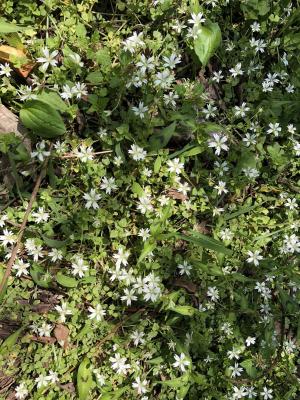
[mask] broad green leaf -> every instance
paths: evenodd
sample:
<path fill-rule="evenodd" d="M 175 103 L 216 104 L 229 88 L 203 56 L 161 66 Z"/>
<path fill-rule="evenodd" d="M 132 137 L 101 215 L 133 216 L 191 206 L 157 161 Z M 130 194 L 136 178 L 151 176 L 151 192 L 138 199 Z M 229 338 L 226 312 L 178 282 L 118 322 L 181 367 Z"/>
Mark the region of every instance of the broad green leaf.
<path fill-rule="evenodd" d="M 201 246 L 208 249 L 227 255 L 231 255 L 232 251 L 224 246 L 223 243 L 218 241 L 211 237 L 205 235 L 198 232 L 192 231 L 190 231 L 188 235 L 179 234 L 179 238 L 193 243 Z"/>
<path fill-rule="evenodd" d="M 156 151 L 160 149 L 165 147 L 169 142 L 172 136 L 174 135 L 176 127 L 176 122 L 173 122 L 167 127 L 163 129 L 158 133 L 154 133 L 149 139 L 149 146 L 150 150 Z"/>
<path fill-rule="evenodd" d="M 0 349 L 0 354 L 3 355 L 9 353 L 13 347 L 16 343 L 19 337 L 21 332 L 22 332 L 23 328 L 20 328 L 5 339 L 3 343 L 1 344 Z"/>
<path fill-rule="evenodd" d="M 88 396 L 93 384 L 92 373 L 91 365 L 89 360 L 86 356 L 79 366 L 77 374 L 77 386 L 78 396 L 79 400 L 87 400 Z"/>
<path fill-rule="evenodd" d="M 148 364 L 155 365 L 161 365 L 164 361 L 164 359 L 160 356 L 153 359 L 149 360 L 146 360 L 147 365 Z"/>
<path fill-rule="evenodd" d="M 24 30 L 24 28 L 13 23 L 8 22 L 1 18 L 0 21 L 0 34 L 5 34 L 10 33 L 19 32 L 23 30 Z"/>
<path fill-rule="evenodd" d="M 47 104 L 52 107 L 56 110 L 61 112 L 65 112 L 68 110 L 68 106 L 66 104 L 57 93 L 53 92 L 47 92 L 43 91 L 42 93 L 37 95 L 37 100 L 44 102 L 46 104 Z"/>
<path fill-rule="evenodd" d="M 185 384 L 189 381 L 190 377 L 190 375 L 191 374 L 187 373 L 177 378 L 175 378 L 171 380 L 168 380 L 157 382 L 163 385 L 165 385 L 173 388 L 177 388 L 184 384 Z"/>
<path fill-rule="evenodd" d="M 192 316 L 193 316 L 196 310 L 194 307 L 190 306 L 185 306 L 178 305 L 174 306 L 167 309 L 170 310 L 182 315 L 191 317 Z"/>
<path fill-rule="evenodd" d="M 181 156 L 186 157 L 191 157 L 199 154 L 203 152 L 204 150 L 204 148 L 200 146 L 195 146 L 191 148 L 192 149 L 187 150 L 182 153 L 181 152 Z"/>
<path fill-rule="evenodd" d="M 141 187 L 139 183 L 135 182 L 134 181 L 131 188 L 132 190 L 132 192 L 140 197 L 142 197 L 144 195 L 144 191 L 142 187 Z"/>
<path fill-rule="evenodd" d="M 34 282 L 39 286 L 44 288 L 48 288 L 51 287 L 52 279 L 51 275 L 47 272 L 44 269 L 44 268 L 37 264 L 33 264 L 33 265 L 30 269 L 30 274 Z"/>
<path fill-rule="evenodd" d="M 42 101 L 36 100 L 31 100 L 26 102 L 20 112 L 20 118 L 23 124 L 29 129 L 33 131 L 35 135 L 40 136 L 44 138 L 55 138 L 62 135 L 67 131 L 62 118 L 57 110 L 51 106 L 46 104 Z"/>
<path fill-rule="evenodd" d="M 206 24 L 199 27 L 199 32 L 197 37 L 194 41 L 194 49 L 197 55 L 203 66 L 206 66 L 209 60 L 213 55 L 219 46 L 221 42 L 221 31 L 219 25 L 215 23 L 208 21 Z"/>
<path fill-rule="evenodd" d="M 255 378 L 257 375 L 257 370 L 253 365 L 253 360 L 251 359 L 246 359 L 240 363 L 242 367 L 246 370 L 247 374 L 252 378 Z"/>
<path fill-rule="evenodd" d="M 59 284 L 64 287 L 71 288 L 77 287 L 79 281 L 74 278 L 64 274 L 62 272 L 58 272 L 56 276 L 56 279 Z"/>
<path fill-rule="evenodd" d="M 64 247 L 68 242 L 68 240 L 64 240 L 64 241 L 52 239 L 47 237 L 43 235 L 42 236 L 43 240 L 45 244 L 49 247 L 53 248 L 57 248 L 58 249 Z"/>
<path fill-rule="evenodd" d="M 155 160 L 153 171 L 154 169 L 154 173 L 158 173 L 160 169 L 162 161 L 161 157 L 159 155 L 156 159 L 156 162 Z"/>
<path fill-rule="evenodd" d="M 147 256 L 150 253 L 154 250 L 156 246 L 157 246 L 155 242 L 153 243 L 147 241 L 144 243 L 144 247 L 142 251 L 138 260 L 138 262 L 140 262 L 144 260 Z"/>

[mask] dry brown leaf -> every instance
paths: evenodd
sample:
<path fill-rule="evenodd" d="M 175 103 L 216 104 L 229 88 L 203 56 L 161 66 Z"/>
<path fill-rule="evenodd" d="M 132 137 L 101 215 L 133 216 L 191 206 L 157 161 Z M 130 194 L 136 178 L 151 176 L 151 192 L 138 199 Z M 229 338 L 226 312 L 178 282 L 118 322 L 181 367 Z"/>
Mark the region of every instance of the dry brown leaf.
<path fill-rule="evenodd" d="M 65 349 L 68 347 L 68 344 L 69 330 L 65 325 L 61 324 L 57 324 L 54 330 L 54 335 L 61 346 Z"/>
<path fill-rule="evenodd" d="M 196 286 L 193 282 L 185 280 L 178 278 L 180 279 L 176 279 L 173 281 L 173 285 L 179 287 L 186 289 L 188 292 L 193 294 L 197 292 L 197 284 Z"/>
<path fill-rule="evenodd" d="M 35 341 L 45 344 L 52 344 L 56 342 L 56 339 L 52 337 L 48 337 L 34 336 L 29 337 L 34 341 Z"/>
<path fill-rule="evenodd" d="M 5 45 L 1 45 L 3 46 L 0 46 L 0 61 L 11 63 L 13 58 L 16 58 L 25 59 L 29 62 L 27 62 L 19 68 L 15 68 L 15 71 L 20 75 L 25 78 L 27 77 L 34 67 L 35 63 L 28 59 L 26 54 L 22 49 L 18 49 L 10 46 Z"/>
<path fill-rule="evenodd" d="M 188 197 L 182 193 L 181 194 L 178 190 L 171 188 L 172 189 L 168 189 L 166 193 L 167 193 L 167 196 L 171 198 L 176 199 L 183 201 L 189 200 L 188 199 Z"/>

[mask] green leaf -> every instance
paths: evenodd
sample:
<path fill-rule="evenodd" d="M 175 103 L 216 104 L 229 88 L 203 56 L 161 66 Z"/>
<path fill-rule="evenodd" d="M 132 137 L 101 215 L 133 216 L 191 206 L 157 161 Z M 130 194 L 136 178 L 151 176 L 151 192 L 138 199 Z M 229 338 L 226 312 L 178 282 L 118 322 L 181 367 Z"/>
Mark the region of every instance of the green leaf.
<path fill-rule="evenodd" d="M 91 367 L 89 359 L 86 356 L 79 366 L 77 374 L 77 386 L 78 396 L 79 400 L 87 400 L 88 398 L 89 393 L 93 384 L 92 373 Z"/>
<path fill-rule="evenodd" d="M 139 196 L 137 197 L 142 197 L 144 195 L 144 191 L 141 186 L 137 182 L 133 182 L 132 186 L 131 188 L 133 193 L 137 195 Z"/>
<path fill-rule="evenodd" d="M 57 248 L 58 249 L 64 247 L 68 242 L 68 240 L 60 241 L 62 240 L 57 240 L 49 238 L 44 235 L 42 235 L 43 240 L 45 244 L 49 247 L 53 248 Z"/>
<path fill-rule="evenodd" d="M 154 173 L 158 173 L 160 169 L 162 161 L 161 157 L 159 155 L 156 159 L 156 162 L 155 160 L 153 171 L 154 169 Z"/>
<path fill-rule="evenodd" d="M 253 365 L 253 360 L 251 359 L 247 359 L 240 363 L 242 367 L 246 370 L 247 374 L 252 378 L 255 378 L 257 375 L 257 370 Z"/>
<path fill-rule="evenodd" d="M 150 252 L 152 252 L 156 247 L 156 242 L 152 243 L 148 241 L 147 240 L 144 244 L 144 247 L 142 251 L 138 260 L 138 263 L 144 260 Z"/>
<path fill-rule="evenodd" d="M 0 22 L 0 34 L 4 33 L 5 34 L 10 33 L 19 32 L 23 30 L 24 30 L 24 28 L 17 25 L 13 23 L 7 22 L 3 19 L 1 17 Z"/>
<path fill-rule="evenodd" d="M 194 41 L 194 49 L 197 55 L 203 66 L 206 66 L 209 60 L 213 55 L 219 46 L 221 42 L 221 33 L 219 25 L 215 23 L 208 21 L 207 23 L 199 28 L 199 32 L 197 37 Z"/>
<path fill-rule="evenodd" d="M 61 112 L 65 112 L 68 110 L 68 106 L 66 104 L 57 93 L 53 92 L 47 92 L 43 91 L 42 93 L 37 95 L 37 100 L 41 101 L 46 104 L 47 104 L 52 107 L 56 110 Z"/>
<path fill-rule="evenodd" d="M 196 310 L 194 307 L 190 306 L 185 306 L 178 305 L 174 306 L 167 309 L 170 310 L 182 315 L 191 317 L 192 316 L 193 316 Z"/>
<path fill-rule="evenodd" d="M 201 246 L 201 247 L 209 249 L 217 252 L 218 253 L 222 253 L 226 255 L 231 255 L 232 251 L 224 246 L 223 243 L 218 241 L 211 237 L 205 235 L 198 232 L 193 231 L 189 231 L 190 235 L 189 236 L 181 234 L 178 236 L 180 239 L 188 241 Z"/>
<path fill-rule="evenodd" d="M 3 355 L 9 353 L 16 343 L 19 337 L 21 332 L 22 332 L 23 328 L 21 328 L 16 331 L 16 332 L 13 333 L 4 340 L 0 347 L 0 354 Z"/>
<path fill-rule="evenodd" d="M 75 278 L 68 276 L 64 274 L 61 271 L 57 273 L 56 278 L 57 281 L 61 286 L 69 288 L 76 288 L 79 282 Z"/>
<path fill-rule="evenodd" d="M 158 133 L 154 133 L 149 139 L 149 146 L 150 150 L 156 151 L 160 149 L 165 147 L 168 143 L 173 135 L 174 135 L 176 127 L 176 123 L 175 121 L 167 127 L 163 129 Z"/>
<path fill-rule="evenodd" d="M 44 270 L 41 266 L 37 264 L 33 264 L 33 265 L 30 269 L 30 274 L 34 282 L 39 286 L 44 288 L 48 288 L 51 287 L 52 279 L 51 275 Z"/>
<path fill-rule="evenodd" d="M 62 118 L 57 110 L 51 106 L 46 104 L 42 101 L 36 100 L 31 100 L 26 102 L 20 112 L 20 118 L 22 122 L 26 127 L 30 129 L 38 136 L 45 138 L 55 138 L 62 135 L 67 131 Z"/>

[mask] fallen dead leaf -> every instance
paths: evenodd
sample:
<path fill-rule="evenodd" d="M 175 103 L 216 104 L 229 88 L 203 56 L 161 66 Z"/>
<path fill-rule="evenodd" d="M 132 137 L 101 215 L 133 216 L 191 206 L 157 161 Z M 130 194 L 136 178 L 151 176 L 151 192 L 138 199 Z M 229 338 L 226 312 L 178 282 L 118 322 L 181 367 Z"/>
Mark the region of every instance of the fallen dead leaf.
<path fill-rule="evenodd" d="M 52 344 L 56 342 L 56 338 L 50 337 L 33 336 L 29 337 L 34 341 L 35 341 L 45 344 Z"/>
<path fill-rule="evenodd" d="M 35 66 L 36 65 L 33 61 L 29 60 L 26 54 L 23 50 L 24 49 L 19 49 L 9 46 L 5 45 L 1 45 L 3 46 L 0 46 L 0 60 L 5 62 L 12 63 L 13 59 L 18 59 L 23 60 L 25 61 L 23 65 L 19 68 L 14 68 L 17 73 L 23 77 L 26 78 L 30 73 Z"/>
<path fill-rule="evenodd" d="M 186 289 L 188 292 L 193 294 L 197 292 L 197 284 L 196 286 L 193 282 L 181 279 L 176 279 L 173 281 L 173 285 L 179 287 Z"/>
<path fill-rule="evenodd" d="M 65 349 L 69 346 L 68 345 L 69 330 L 65 325 L 61 324 L 57 324 L 54 330 L 54 335 L 56 338 L 59 344 Z"/>
<path fill-rule="evenodd" d="M 178 190 L 171 188 L 172 189 L 168 189 L 166 193 L 168 197 L 179 200 L 184 201 L 188 200 L 188 196 L 184 195 L 184 194 L 179 192 Z"/>

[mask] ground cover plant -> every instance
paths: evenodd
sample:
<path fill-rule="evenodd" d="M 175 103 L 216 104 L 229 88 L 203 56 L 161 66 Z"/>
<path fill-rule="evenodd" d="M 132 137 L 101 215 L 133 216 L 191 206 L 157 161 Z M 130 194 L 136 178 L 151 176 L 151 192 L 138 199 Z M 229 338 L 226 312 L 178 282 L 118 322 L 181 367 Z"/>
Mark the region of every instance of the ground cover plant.
<path fill-rule="evenodd" d="M 298 1 L 280 0 L 177 0 L 78 1 L 70 0 L 2 0 L 0 7 L 0 88 L 3 118 L 5 108 L 20 118 L 22 132 L 0 132 L 1 171 L 0 246 L 1 309 L 0 318 L 0 399 L 150 399 L 299 399 L 300 282 L 299 269 L 299 165 L 300 10 Z"/>

